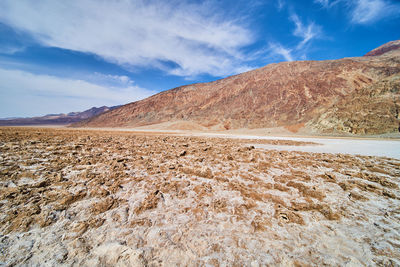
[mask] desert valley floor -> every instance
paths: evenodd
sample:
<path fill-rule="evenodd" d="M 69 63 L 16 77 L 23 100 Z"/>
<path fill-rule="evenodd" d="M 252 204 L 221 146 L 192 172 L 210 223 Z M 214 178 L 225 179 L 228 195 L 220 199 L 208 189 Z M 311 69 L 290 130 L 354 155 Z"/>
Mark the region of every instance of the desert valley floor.
<path fill-rule="evenodd" d="M 303 140 L 223 138 L 204 136 L 183 136 L 166 133 L 32 128 L 5 128 L 0 128 L 0 266 L 266 266 L 400 266 L 400 159 L 395 157 L 321 153 L 282 150 L 283 145 L 289 148 L 319 146 L 316 142 Z M 279 145 L 279 149 L 273 149 L 272 145 Z"/>

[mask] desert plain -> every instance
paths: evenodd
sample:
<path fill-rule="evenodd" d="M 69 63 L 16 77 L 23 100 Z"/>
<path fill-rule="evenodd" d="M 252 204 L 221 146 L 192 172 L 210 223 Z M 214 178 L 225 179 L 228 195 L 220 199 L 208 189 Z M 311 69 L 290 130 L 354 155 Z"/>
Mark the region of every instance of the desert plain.
<path fill-rule="evenodd" d="M 400 158 L 349 154 L 285 151 L 282 147 L 320 146 L 317 142 L 276 139 L 228 138 L 204 136 L 182 135 L 164 132 L 140 132 L 70 129 L 1 127 L 0 132 L 0 266 L 400 266 Z M 280 149 L 273 149 L 273 145 L 279 145 Z"/>

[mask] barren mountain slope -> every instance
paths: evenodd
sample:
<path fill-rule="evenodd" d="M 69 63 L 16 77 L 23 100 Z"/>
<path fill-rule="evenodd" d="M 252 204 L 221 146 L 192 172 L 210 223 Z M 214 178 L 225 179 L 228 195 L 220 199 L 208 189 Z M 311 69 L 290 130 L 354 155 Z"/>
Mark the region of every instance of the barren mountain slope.
<path fill-rule="evenodd" d="M 372 85 L 400 72 L 400 50 L 395 49 L 378 56 L 373 56 L 324 61 L 311 61 L 289 62 L 268 65 L 262 68 L 213 82 L 180 87 L 160 93 L 146 99 L 128 104 L 79 124 L 77 126 L 106 127 L 134 127 L 160 123 L 168 121 L 189 121 L 211 129 L 258 128 L 308 124 L 320 117 L 326 110 L 338 102 L 357 91 L 367 87 L 374 88 Z M 393 121 L 389 121 L 390 126 L 385 125 L 382 129 L 393 131 Z M 331 131 L 336 128 L 330 128 L 323 131 Z"/>
<path fill-rule="evenodd" d="M 369 86 L 357 89 L 353 93 L 342 99 L 327 110 L 319 117 L 315 120 L 309 122 L 308 124 L 319 132 L 326 132 L 331 133 L 332 131 L 341 132 L 347 132 L 355 134 L 375 134 L 400 131 L 400 127 L 399 123 L 400 117 L 399 113 L 400 109 L 400 75 L 395 75 L 380 81 Z"/>

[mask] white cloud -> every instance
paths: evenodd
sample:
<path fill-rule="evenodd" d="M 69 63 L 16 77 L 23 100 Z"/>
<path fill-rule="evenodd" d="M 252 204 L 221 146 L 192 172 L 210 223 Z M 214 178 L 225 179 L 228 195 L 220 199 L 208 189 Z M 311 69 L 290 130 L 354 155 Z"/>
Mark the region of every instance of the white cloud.
<path fill-rule="evenodd" d="M 25 50 L 25 47 L 19 46 L 14 46 L 8 45 L 10 46 L 5 45 L 5 46 L 0 47 L 2 55 L 3 54 L 5 54 L 12 55 L 16 53 L 21 52 Z"/>
<path fill-rule="evenodd" d="M 134 81 L 131 80 L 128 76 L 122 75 L 118 75 L 104 74 L 96 72 L 92 75 L 86 76 L 85 79 L 92 83 L 99 84 L 106 86 L 117 87 L 129 87 L 134 85 Z"/>
<path fill-rule="evenodd" d="M 297 45 L 290 47 L 289 48 L 277 42 L 269 42 L 269 49 L 270 57 L 279 57 L 283 58 L 287 61 L 292 61 L 300 59 L 305 61 L 307 57 L 306 53 L 308 49 L 306 45 L 314 39 L 319 39 L 323 37 L 322 30 L 321 26 L 317 25 L 313 22 L 306 25 L 301 21 L 297 14 L 293 14 L 288 18 L 294 23 L 295 27 L 293 34 L 295 36 L 301 38 Z"/>
<path fill-rule="evenodd" d="M 280 12 L 284 7 L 285 5 L 286 4 L 284 0 L 278 0 L 277 3 L 277 7 Z"/>
<path fill-rule="evenodd" d="M 343 4 L 348 11 L 348 15 L 352 24 L 368 24 L 384 19 L 389 19 L 394 16 L 400 16 L 400 5 L 398 1 L 382 0 L 314 0 L 314 2 L 319 4 L 323 7 L 327 9 L 331 8 L 339 3 Z"/>
<path fill-rule="evenodd" d="M 319 4 L 323 6 L 324 8 L 328 8 L 327 9 L 332 7 L 340 2 L 344 1 L 342 0 L 337 0 L 333 1 L 329 0 L 314 0 L 314 2 Z"/>
<path fill-rule="evenodd" d="M 242 66 L 245 58 L 240 49 L 253 42 L 253 36 L 251 31 L 242 26 L 237 18 L 225 19 L 221 10 L 215 10 L 209 0 L 199 4 L 184 3 L 177 1 L 169 1 L 155 0 L 151 1 L 139 0 L 126 1 L 111 0 L 107 1 L 85 0 L 71 0 L 67 1 L 47 0 L 32 1 L 28 0 L 1 0 L 0 5 L 0 21 L 20 30 L 26 31 L 43 45 L 96 54 L 109 61 L 129 67 L 142 66 L 158 67 L 172 74 L 184 76 L 192 76 L 204 73 L 220 76 L 236 73 Z M 175 64 L 165 64 L 171 61 Z"/>
<path fill-rule="evenodd" d="M 293 61 L 294 59 L 292 52 L 294 50 L 283 47 L 281 44 L 277 43 L 270 43 L 269 45 L 270 51 L 272 54 L 273 55 L 278 55 L 282 57 L 287 61 Z"/>
<path fill-rule="evenodd" d="M 355 0 L 353 4 L 353 9 L 351 15 L 351 22 L 355 24 L 367 24 L 383 19 L 389 18 L 394 15 L 400 15 L 400 5 L 392 4 L 388 1 L 382 0 Z"/>
<path fill-rule="evenodd" d="M 32 74 L 28 72 L 17 70 L 0 69 L 0 80 L 2 81 L 0 85 L 0 117 L 29 116 L 38 115 L 42 115 L 50 113 L 65 113 L 73 111 L 82 111 L 94 106 L 101 106 L 105 105 L 110 106 L 124 104 L 147 97 L 155 93 L 149 90 L 144 89 L 134 85 L 132 81 L 126 76 L 114 76 L 107 78 L 116 80 L 119 84 L 124 86 L 104 86 L 81 80 L 65 79 L 53 76 Z"/>
<path fill-rule="evenodd" d="M 319 3 L 320 4 L 324 7 L 328 7 L 329 5 L 329 0 L 314 0 L 315 3 Z"/>
<path fill-rule="evenodd" d="M 293 22 L 295 25 L 295 29 L 293 33 L 293 34 L 298 37 L 303 39 L 302 40 L 297 46 L 298 49 L 300 49 L 313 39 L 316 38 L 321 38 L 322 32 L 321 27 L 312 22 L 308 25 L 304 25 L 296 14 L 291 14 L 290 18 Z"/>

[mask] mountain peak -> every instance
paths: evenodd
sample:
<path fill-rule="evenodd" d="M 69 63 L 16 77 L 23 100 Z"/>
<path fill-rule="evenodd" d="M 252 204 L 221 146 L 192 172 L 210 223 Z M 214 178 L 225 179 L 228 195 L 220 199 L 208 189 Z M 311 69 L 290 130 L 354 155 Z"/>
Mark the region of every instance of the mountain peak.
<path fill-rule="evenodd" d="M 398 49 L 400 49 L 400 40 L 396 40 L 384 44 L 375 49 L 374 49 L 363 56 L 379 56 L 391 51 Z"/>

